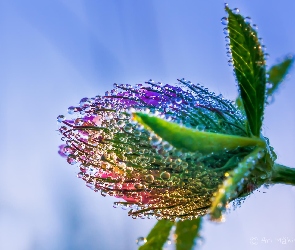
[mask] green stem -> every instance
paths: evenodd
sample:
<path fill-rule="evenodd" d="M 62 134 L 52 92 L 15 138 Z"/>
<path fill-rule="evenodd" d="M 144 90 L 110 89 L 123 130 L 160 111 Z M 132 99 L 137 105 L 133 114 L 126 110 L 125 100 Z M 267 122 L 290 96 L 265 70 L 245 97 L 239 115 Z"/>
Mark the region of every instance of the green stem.
<path fill-rule="evenodd" d="M 295 168 L 292 168 L 288 167 L 278 164 L 274 164 L 272 177 L 271 178 L 271 182 L 275 184 L 283 184 L 294 185 L 295 187 Z"/>

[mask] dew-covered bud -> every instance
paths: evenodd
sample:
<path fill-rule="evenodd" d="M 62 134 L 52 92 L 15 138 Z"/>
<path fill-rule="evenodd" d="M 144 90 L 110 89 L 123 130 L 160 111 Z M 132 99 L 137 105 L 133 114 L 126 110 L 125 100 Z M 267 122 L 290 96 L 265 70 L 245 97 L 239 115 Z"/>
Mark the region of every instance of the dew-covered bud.
<path fill-rule="evenodd" d="M 103 196 L 110 195 L 120 199 L 115 205 L 129 210 L 129 216 L 142 218 L 154 216 L 159 219 L 193 218 L 197 216 L 206 214 L 212 202 L 211 198 L 225 178 L 225 173 L 235 168 L 240 160 L 251 151 L 254 147 L 247 147 L 208 153 L 190 152 L 172 147 L 169 143 L 152 133 L 146 130 L 131 119 L 131 113 L 135 111 L 146 112 L 160 116 L 168 120 L 200 131 L 249 137 L 246 127 L 245 117 L 232 102 L 218 96 L 199 85 L 180 79 L 177 86 L 158 84 L 152 81 L 132 87 L 128 85 L 114 85 L 115 89 L 111 90 L 104 96 L 97 96 L 93 98 L 82 98 L 79 105 L 70 107 L 67 117 L 58 116 L 59 131 L 65 144 L 60 147 L 59 154 L 65 157 L 71 165 L 76 165 L 78 169 L 78 177 L 84 180 L 87 186 L 95 191 L 100 191 Z"/>

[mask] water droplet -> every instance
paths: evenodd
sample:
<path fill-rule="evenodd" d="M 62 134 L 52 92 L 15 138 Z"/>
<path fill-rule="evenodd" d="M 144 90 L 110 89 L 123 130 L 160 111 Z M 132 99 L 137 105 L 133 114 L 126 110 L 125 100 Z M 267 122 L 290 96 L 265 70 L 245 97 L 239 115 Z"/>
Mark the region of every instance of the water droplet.
<path fill-rule="evenodd" d="M 92 190 L 96 189 L 95 188 L 95 185 L 92 183 L 87 182 L 86 185 L 86 186 Z"/>
<path fill-rule="evenodd" d="M 135 130 L 133 133 L 136 137 L 139 137 L 141 135 L 141 132 L 139 130 Z M 142 127 L 141 129 L 143 129 Z M 143 127 L 143 126 L 142 126 Z"/>
<path fill-rule="evenodd" d="M 230 37 L 228 36 L 225 37 L 225 42 L 228 43 L 230 43 Z"/>
<path fill-rule="evenodd" d="M 265 45 L 263 45 L 259 48 L 264 52 L 266 52 L 267 48 Z"/>
<path fill-rule="evenodd" d="M 143 185 L 140 183 L 135 183 L 134 186 L 136 189 L 143 189 Z"/>
<path fill-rule="evenodd" d="M 172 147 L 168 142 L 164 142 L 162 145 L 162 146 L 165 151 L 169 151 L 173 148 Z"/>
<path fill-rule="evenodd" d="M 228 23 L 228 18 L 227 17 L 223 17 L 222 19 L 221 17 L 221 22 L 223 25 L 227 25 Z"/>
<path fill-rule="evenodd" d="M 269 54 L 267 53 L 265 53 L 264 56 L 265 59 L 269 59 Z"/>
<path fill-rule="evenodd" d="M 229 67 L 230 66 L 233 66 L 233 60 L 231 58 L 228 62 Z"/>
<path fill-rule="evenodd" d="M 230 50 L 231 48 L 230 42 L 229 44 L 228 42 L 225 46 L 227 50 Z"/>
<path fill-rule="evenodd" d="M 163 139 L 155 135 L 152 135 L 150 138 L 151 145 L 156 146 L 160 144 L 162 140 Z"/>
<path fill-rule="evenodd" d="M 72 154 L 70 154 L 67 158 L 67 162 L 72 165 L 76 164 L 77 163 L 76 158 L 76 156 Z"/>
<path fill-rule="evenodd" d="M 195 244 L 198 246 L 202 246 L 204 243 L 204 238 L 202 237 L 197 237 L 195 240 Z"/>
<path fill-rule="evenodd" d="M 131 150 L 133 149 L 129 147 L 129 148 L 126 149 L 126 153 L 129 154 L 130 154 L 134 151 Z"/>
<path fill-rule="evenodd" d="M 266 83 L 266 89 L 270 89 L 274 86 L 273 85 L 272 83 Z"/>
<path fill-rule="evenodd" d="M 164 249 L 166 249 L 170 244 L 171 246 L 172 242 L 170 238 L 168 238 L 164 245 Z"/>
<path fill-rule="evenodd" d="M 252 20 L 251 17 L 246 17 L 245 16 L 244 21 L 246 24 L 251 24 Z"/>
<path fill-rule="evenodd" d="M 68 112 L 69 114 L 73 114 L 76 110 L 76 108 L 72 106 L 68 108 Z"/>
<path fill-rule="evenodd" d="M 252 27 L 254 30 L 258 30 L 258 25 L 254 24 L 253 23 Z"/>
<path fill-rule="evenodd" d="M 226 26 L 223 30 L 223 32 L 225 35 L 229 35 L 229 30 Z"/>
<path fill-rule="evenodd" d="M 66 155 L 71 155 L 69 154 L 73 153 L 73 149 L 69 146 L 65 146 L 63 149 L 63 150 Z"/>
<path fill-rule="evenodd" d="M 101 196 L 106 197 L 107 196 L 107 192 L 105 190 L 101 190 Z"/>
<path fill-rule="evenodd" d="M 145 153 L 145 149 L 139 149 L 138 153 L 142 155 Z"/>
<path fill-rule="evenodd" d="M 161 179 L 165 180 L 169 180 L 170 178 L 170 173 L 166 171 L 165 171 L 161 173 L 161 176 L 160 174 Z"/>
<path fill-rule="evenodd" d="M 118 119 L 125 119 L 126 117 L 127 116 L 123 113 L 120 113 L 118 117 L 120 118 Z"/>
<path fill-rule="evenodd" d="M 88 102 L 88 98 L 86 97 L 84 98 L 82 98 L 79 103 L 80 105 L 80 107 L 82 107 Z"/>
<path fill-rule="evenodd" d="M 183 169 L 187 169 L 188 167 L 188 163 L 186 162 L 182 162 L 181 165 Z"/>
<path fill-rule="evenodd" d="M 147 241 L 148 240 L 144 237 L 138 237 L 136 241 L 136 243 L 139 247 L 140 246 L 144 245 Z"/>
<path fill-rule="evenodd" d="M 268 104 L 272 104 L 274 101 L 274 97 L 271 95 L 270 94 L 267 98 L 267 100 L 266 100 Z"/>
<path fill-rule="evenodd" d="M 258 159 L 262 159 L 263 158 L 265 154 L 264 151 L 259 152 L 257 153 L 257 157 Z"/>
<path fill-rule="evenodd" d="M 65 116 L 64 115 L 60 115 L 57 117 L 57 121 L 60 123 L 65 120 Z"/>
<path fill-rule="evenodd" d="M 175 99 L 175 101 L 177 104 L 181 104 L 182 102 L 182 98 L 179 97 Z"/>
<path fill-rule="evenodd" d="M 122 127 L 121 128 L 125 126 L 125 122 L 123 120 L 119 120 L 117 123 L 118 127 Z"/>
<path fill-rule="evenodd" d="M 237 8 L 235 8 L 231 11 L 235 14 L 239 14 L 240 10 Z"/>
<path fill-rule="evenodd" d="M 150 174 L 149 174 L 145 176 L 145 181 L 149 183 L 152 183 L 154 180 L 154 176 Z"/>
<path fill-rule="evenodd" d="M 133 128 L 131 124 L 129 123 L 125 125 L 124 129 L 125 131 L 130 133 L 131 131 L 132 133 L 132 128 Z"/>

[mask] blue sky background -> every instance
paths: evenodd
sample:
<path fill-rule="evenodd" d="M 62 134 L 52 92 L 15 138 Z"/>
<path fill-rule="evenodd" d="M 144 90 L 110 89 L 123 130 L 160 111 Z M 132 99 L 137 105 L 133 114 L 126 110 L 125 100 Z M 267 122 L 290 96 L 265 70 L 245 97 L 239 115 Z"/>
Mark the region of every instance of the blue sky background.
<path fill-rule="evenodd" d="M 111 88 L 114 82 L 134 84 L 143 82 L 151 78 L 166 83 L 174 83 L 176 79 L 184 77 L 196 83 L 200 82 L 211 90 L 233 100 L 237 93 L 231 68 L 227 64 L 223 28 L 219 20 L 225 15 L 223 1 L 173 0 L 25 0 L 0 0 L 0 127 L 2 132 L 0 148 L 0 249 L 20 250 L 99 249 L 136 249 L 135 239 L 139 236 L 146 236 L 155 221 L 151 220 L 134 220 L 127 216 L 126 211 L 112 208 L 113 198 L 104 198 L 85 187 L 84 182 L 75 177 L 76 170 L 57 155 L 57 148 L 61 142 L 57 132 L 56 116 L 60 114 L 66 114 L 68 106 L 77 104 L 82 97 L 92 97 Z M 295 192 L 294 188 L 280 185 L 255 192 L 239 209 L 228 214 L 225 223 L 218 225 L 208 221 L 204 224 L 202 234 L 205 239 L 202 249 L 242 249 L 295 249 Z M 295 52 L 295 1 L 243 0 L 229 1 L 230 8 L 239 7 L 243 15 L 250 16 L 259 28 L 259 32 L 271 56 L 268 65 L 275 63 L 286 54 Z M 268 136 L 278 155 L 278 162 L 295 168 L 295 137 L 295 81 L 294 70 L 275 97 L 275 103 L 267 108 L 264 121 L 264 134 Z M 287 238 L 294 240 L 283 245 L 275 240 Z M 250 239 L 254 237 L 256 245 L 250 245 Z M 264 243 L 264 238 L 273 242 Z"/>

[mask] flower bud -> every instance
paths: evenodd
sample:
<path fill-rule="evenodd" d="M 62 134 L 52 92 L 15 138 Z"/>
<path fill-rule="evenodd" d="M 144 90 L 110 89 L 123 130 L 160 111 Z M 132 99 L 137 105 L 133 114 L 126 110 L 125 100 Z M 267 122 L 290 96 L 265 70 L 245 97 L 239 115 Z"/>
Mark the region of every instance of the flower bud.
<path fill-rule="evenodd" d="M 103 196 L 109 195 L 122 199 L 115 204 L 129 209 L 129 214 L 134 218 L 155 216 L 159 219 L 168 219 L 173 220 L 177 218 L 190 219 L 206 214 L 211 204 L 211 198 L 225 178 L 225 173 L 237 166 L 239 159 L 249 153 L 253 148 L 248 147 L 209 153 L 191 152 L 175 148 L 138 124 L 131 119 L 131 113 L 135 111 L 148 112 L 190 128 L 209 132 L 249 137 L 246 127 L 245 117 L 232 102 L 214 94 L 198 84 L 196 85 L 182 79 L 178 80 L 179 86 L 157 84 L 152 81 L 132 87 L 128 85 L 114 85 L 114 89 L 104 96 L 97 96 L 93 98 L 83 98 L 77 107 L 70 106 L 70 119 L 58 117 L 59 131 L 65 144 L 60 146 L 59 155 L 67 157 L 69 163 L 79 167 L 78 177 L 84 180 L 87 186 L 96 191 L 100 191 Z"/>

